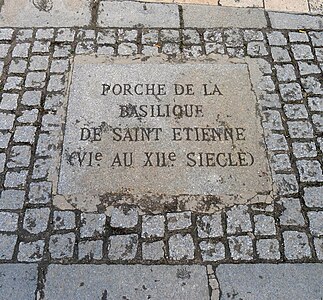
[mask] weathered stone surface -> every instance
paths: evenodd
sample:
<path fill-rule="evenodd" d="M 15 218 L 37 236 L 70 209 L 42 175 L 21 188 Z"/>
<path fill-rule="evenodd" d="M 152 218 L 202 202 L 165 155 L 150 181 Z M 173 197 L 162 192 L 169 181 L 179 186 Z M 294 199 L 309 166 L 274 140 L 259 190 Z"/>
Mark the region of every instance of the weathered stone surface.
<path fill-rule="evenodd" d="M 125 59 L 115 61 L 80 57 L 74 67 L 63 153 L 67 154 L 62 162 L 59 186 L 59 194 L 78 195 L 108 199 L 115 194 L 129 195 L 129 201 L 152 209 L 163 210 L 162 202 L 173 200 L 170 196 L 183 194 L 196 195 L 214 195 L 220 197 L 220 201 L 228 205 L 233 202 L 243 202 L 259 193 L 268 193 L 271 188 L 269 176 L 253 176 L 260 170 L 269 175 L 262 138 L 262 131 L 255 107 L 256 100 L 253 94 L 246 64 L 232 64 L 228 61 L 212 63 L 212 68 L 207 64 L 173 64 L 149 62 L 138 64 Z M 140 195 L 149 193 L 157 195 L 159 204 L 153 197 L 146 199 Z M 233 132 L 233 139 L 228 136 L 227 129 Z M 208 127 L 212 127 L 215 133 L 198 131 L 208 131 Z M 233 143 L 237 151 L 232 150 Z M 120 202 L 128 200 L 124 197 Z M 213 153 L 206 157 L 208 152 Z"/>
<path fill-rule="evenodd" d="M 5 1 L 1 9 L 1 15 L 0 26 L 33 27 L 42 27 L 49 26 L 54 27 L 85 26 L 90 24 L 91 18 L 90 4 L 88 0 L 60 0 L 56 1 L 44 0 L 46 1 L 36 0 L 31 1 L 25 0 L 17 0 L 15 1 Z"/>
<path fill-rule="evenodd" d="M 50 265 L 47 273 L 44 291 L 44 299 L 55 299 L 60 298 L 68 300 L 77 299 L 154 299 L 183 299 L 187 300 L 204 299 L 209 299 L 208 282 L 205 266 L 189 266 L 185 265 L 175 266 L 115 265 Z"/>
<path fill-rule="evenodd" d="M 225 27 L 248 28 L 262 28 L 267 26 L 267 22 L 265 16 L 264 11 L 259 9 L 239 8 L 234 8 L 214 6 L 183 5 L 183 10 L 184 26 L 187 27 L 208 28 L 217 27 Z"/>
<path fill-rule="evenodd" d="M 273 295 L 277 299 L 305 299 L 312 300 L 319 299 L 323 292 L 323 268 L 322 264 L 258 264 L 250 265 L 243 264 L 239 265 L 220 265 L 216 270 L 216 275 L 219 281 L 221 288 L 221 300 L 234 298 L 238 295 L 238 299 L 258 299 L 261 294 L 261 299 L 272 299 Z"/>

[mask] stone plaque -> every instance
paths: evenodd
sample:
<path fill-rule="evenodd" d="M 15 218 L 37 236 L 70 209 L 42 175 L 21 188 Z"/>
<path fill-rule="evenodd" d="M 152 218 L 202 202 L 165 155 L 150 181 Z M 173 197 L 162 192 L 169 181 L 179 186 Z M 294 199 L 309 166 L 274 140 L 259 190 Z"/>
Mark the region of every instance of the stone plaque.
<path fill-rule="evenodd" d="M 252 89 L 247 63 L 215 62 L 184 63 L 120 61 L 109 62 L 94 58 L 80 58 L 76 59 L 71 80 L 64 142 L 58 192 L 64 195 L 88 195 L 100 197 L 107 195 L 126 195 L 141 198 L 145 195 L 156 196 L 156 203 L 163 198 L 199 196 L 203 198 L 210 196 L 221 204 L 244 203 L 258 195 L 268 195 L 271 190 L 271 179 L 264 147 L 263 133 L 257 108 L 256 97 Z"/>

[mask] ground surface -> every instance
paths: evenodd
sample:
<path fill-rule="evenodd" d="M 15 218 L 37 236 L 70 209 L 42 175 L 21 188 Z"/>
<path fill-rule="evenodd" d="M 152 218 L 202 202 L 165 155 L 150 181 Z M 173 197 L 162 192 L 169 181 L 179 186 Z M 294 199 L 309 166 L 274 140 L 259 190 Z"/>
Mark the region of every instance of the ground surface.
<path fill-rule="evenodd" d="M 64 1 L 37 1 L 27 4 L 22 0 L 20 9 L 5 1 L 1 8 L 0 29 L 0 67 L 1 71 L 0 128 L 0 299 L 220 299 L 323 299 L 323 176 L 322 172 L 323 128 L 323 17 L 319 15 L 280 13 L 258 9 L 131 2 L 92 1 L 71 1 L 68 7 Z M 56 191 L 64 133 L 67 103 L 67 83 L 75 56 L 96 54 L 112 57 L 126 57 L 137 58 L 161 56 L 169 60 L 180 59 L 187 62 L 211 57 L 215 55 L 240 59 L 258 59 L 261 69 L 258 101 L 275 191 L 273 203 L 235 205 L 211 214 L 169 209 L 157 214 L 143 213 L 133 208 L 116 207 L 107 211 L 104 206 L 81 209 L 79 204 L 58 195 Z M 323 3 L 310 1 L 310 8 L 317 4 L 319 13 Z"/>

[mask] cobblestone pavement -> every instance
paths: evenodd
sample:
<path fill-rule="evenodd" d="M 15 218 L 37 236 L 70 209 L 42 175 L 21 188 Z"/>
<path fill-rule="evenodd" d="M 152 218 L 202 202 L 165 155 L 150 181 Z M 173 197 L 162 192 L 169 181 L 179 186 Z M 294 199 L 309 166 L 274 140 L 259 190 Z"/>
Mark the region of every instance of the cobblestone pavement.
<path fill-rule="evenodd" d="M 20 265 L 38 268 L 38 297 L 43 297 L 41 292 L 48 266 L 53 263 L 64 264 L 76 263 L 87 264 L 105 263 L 174 265 L 183 264 L 214 265 L 233 263 L 306 263 L 323 262 L 323 176 L 322 172 L 323 132 L 323 37 L 322 16 L 265 13 L 266 26 L 209 26 L 185 25 L 185 8 L 178 6 L 179 26 L 148 25 L 138 29 L 126 20 L 124 26 L 97 26 L 95 22 L 91 26 L 66 28 L 48 27 L 35 28 L 1 27 L 0 32 L 0 69 L 1 73 L 0 128 L 0 262 L 8 266 L 17 263 L 38 263 Z M 55 193 L 61 154 L 67 103 L 67 81 L 75 56 L 89 54 L 141 58 L 162 55 L 170 60 L 177 58 L 187 61 L 210 57 L 215 54 L 238 58 L 260 59 L 262 75 L 259 87 L 263 95 L 258 99 L 261 110 L 267 150 L 277 194 L 274 202 L 270 204 L 237 205 L 211 214 L 199 214 L 192 211 L 169 211 L 162 214 L 142 214 L 132 207 L 115 207 L 107 215 L 102 207 L 92 212 L 78 210 Z M 211 286 L 214 275 L 210 272 Z"/>

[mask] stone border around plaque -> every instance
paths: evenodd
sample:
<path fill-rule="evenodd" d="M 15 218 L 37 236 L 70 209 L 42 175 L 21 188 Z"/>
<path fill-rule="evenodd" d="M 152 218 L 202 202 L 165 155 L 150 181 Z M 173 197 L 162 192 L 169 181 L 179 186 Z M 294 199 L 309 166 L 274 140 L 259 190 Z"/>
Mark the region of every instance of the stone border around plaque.
<path fill-rule="evenodd" d="M 144 58 L 108 58 L 100 56 L 80 56 L 74 58 L 68 86 L 67 113 L 59 177 L 54 192 L 56 199 L 62 199 L 81 211 L 95 211 L 101 206 L 108 212 L 112 206 L 125 205 L 134 206 L 145 212 L 157 212 L 190 210 L 197 212 L 210 213 L 236 204 L 271 203 L 276 195 L 264 142 L 264 131 L 261 125 L 261 113 L 256 99 L 261 96 L 260 83 L 263 76 L 260 71 L 262 59 L 231 59 L 218 56 L 196 60 L 168 59 L 161 57 Z"/>

